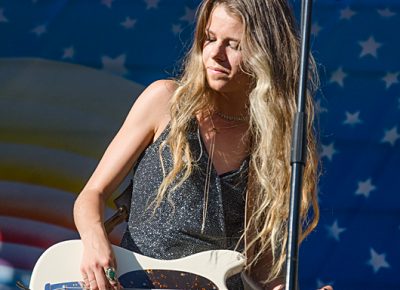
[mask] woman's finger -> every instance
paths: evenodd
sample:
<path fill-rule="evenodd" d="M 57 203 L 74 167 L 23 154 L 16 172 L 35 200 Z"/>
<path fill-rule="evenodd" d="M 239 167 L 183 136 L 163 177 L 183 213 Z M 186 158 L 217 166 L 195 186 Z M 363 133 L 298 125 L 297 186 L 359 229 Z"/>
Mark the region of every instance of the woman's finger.
<path fill-rule="evenodd" d="M 88 271 L 87 274 L 87 283 L 85 280 L 85 288 L 88 289 L 93 290 L 97 290 L 99 289 L 98 286 L 95 275 L 94 274 L 92 271 Z"/>
<path fill-rule="evenodd" d="M 94 272 L 96 279 L 97 285 L 99 290 L 103 290 L 111 288 L 110 287 L 110 286 L 107 279 L 106 278 L 103 269 L 99 267 L 100 268 L 96 268 L 96 269 Z"/>
<path fill-rule="evenodd" d="M 86 272 L 82 271 L 81 271 L 83 286 L 83 288 L 88 289 L 89 287 L 89 280 L 87 275 Z"/>
<path fill-rule="evenodd" d="M 89 281 L 90 281 L 88 275 L 86 271 L 82 270 L 81 269 L 82 281 L 82 285 L 84 289 L 88 289 L 90 288 Z"/>

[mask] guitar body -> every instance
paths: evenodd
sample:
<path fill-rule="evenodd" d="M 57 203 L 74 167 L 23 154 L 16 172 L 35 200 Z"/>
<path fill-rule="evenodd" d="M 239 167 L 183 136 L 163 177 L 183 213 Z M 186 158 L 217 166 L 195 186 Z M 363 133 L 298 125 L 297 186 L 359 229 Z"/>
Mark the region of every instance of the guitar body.
<path fill-rule="evenodd" d="M 244 264 L 244 256 L 237 252 L 228 250 L 215 250 L 198 253 L 187 257 L 173 260 L 160 260 L 147 257 L 113 245 L 113 249 L 117 260 L 117 275 L 122 286 L 127 289 L 226 289 L 225 279 L 240 272 Z M 80 265 L 83 248 L 80 240 L 73 240 L 59 243 L 54 245 L 45 251 L 38 260 L 33 270 L 29 287 L 32 290 L 79 289 L 83 289 L 81 284 L 82 278 L 80 271 Z"/>

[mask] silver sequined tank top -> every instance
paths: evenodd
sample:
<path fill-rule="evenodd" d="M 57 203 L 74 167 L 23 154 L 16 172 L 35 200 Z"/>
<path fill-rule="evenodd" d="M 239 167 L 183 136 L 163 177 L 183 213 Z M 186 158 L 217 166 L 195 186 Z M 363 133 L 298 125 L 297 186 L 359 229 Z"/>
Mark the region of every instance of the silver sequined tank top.
<path fill-rule="evenodd" d="M 189 178 L 176 190 L 169 192 L 169 199 L 165 198 L 155 212 L 147 207 L 155 197 L 163 178 L 163 173 L 160 159 L 159 146 L 167 137 L 170 130 L 168 125 L 156 141 L 147 147 L 140 157 L 134 169 L 133 178 L 133 190 L 130 215 L 126 231 L 122 239 L 121 246 L 138 253 L 158 259 L 174 259 L 190 255 L 202 251 L 220 249 L 234 249 L 243 231 L 244 211 L 249 159 L 244 160 L 239 169 L 219 176 L 213 167 L 211 171 L 208 204 L 204 232 L 201 231 L 203 214 L 204 192 L 208 155 L 200 134 L 197 121 L 193 117 L 187 137 L 195 164 L 193 172 Z M 161 156 L 167 173 L 171 168 L 172 164 L 172 157 L 168 146 L 164 146 Z"/>

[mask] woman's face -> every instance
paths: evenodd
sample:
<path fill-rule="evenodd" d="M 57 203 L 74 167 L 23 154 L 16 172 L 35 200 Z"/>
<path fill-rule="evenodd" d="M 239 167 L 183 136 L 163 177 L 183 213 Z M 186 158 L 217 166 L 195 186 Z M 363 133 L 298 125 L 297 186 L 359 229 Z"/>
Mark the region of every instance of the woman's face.
<path fill-rule="evenodd" d="M 249 85 L 250 77 L 241 70 L 240 66 L 242 62 L 242 54 L 240 48 L 240 43 L 244 30 L 243 25 L 239 18 L 229 13 L 223 5 L 217 5 L 211 14 L 205 31 L 206 39 L 203 46 L 203 50 L 202 54 L 203 62 L 206 72 L 207 81 L 210 87 L 214 90 L 221 93 L 238 94 L 242 95 L 246 93 Z"/>

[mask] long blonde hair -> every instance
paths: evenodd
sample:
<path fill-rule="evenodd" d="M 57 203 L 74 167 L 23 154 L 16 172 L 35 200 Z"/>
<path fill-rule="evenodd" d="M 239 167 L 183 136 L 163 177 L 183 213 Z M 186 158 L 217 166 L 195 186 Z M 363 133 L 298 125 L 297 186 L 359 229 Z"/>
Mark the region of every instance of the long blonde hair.
<path fill-rule="evenodd" d="M 169 137 L 162 146 L 169 145 L 173 158 L 173 169 L 167 172 L 159 189 L 156 201 L 157 206 L 168 192 L 177 188 L 190 176 L 193 168 L 193 161 L 186 136 L 191 118 L 208 107 L 211 101 L 202 59 L 202 51 L 207 23 L 214 8 L 218 5 L 223 5 L 231 13 L 241 19 L 245 30 L 241 44 L 242 55 L 244 60 L 243 69 L 252 76 L 253 84 L 249 99 L 250 126 L 249 131 L 252 141 L 250 152 L 251 156 L 250 171 L 247 194 L 251 208 L 246 208 L 249 214 L 244 230 L 246 254 L 251 248 L 255 254 L 248 257 L 247 265 L 249 269 L 264 255 L 271 255 L 272 262 L 267 282 L 281 275 L 286 256 L 287 226 L 291 171 L 290 160 L 291 134 L 293 121 L 296 110 L 296 93 L 299 77 L 299 39 L 294 18 L 286 0 L 204 0 L 199 7 L 197 14 L 197 23 L 192 46 L 185 60 L 182 76 L 177 80 L 178 86 L 171 100 L 170 108 L 171 120 Z M 307 159 L 304 171 L 303 187 L 301 201 L 301 240 L 316 226 L 319 216 L 316 194 L 317 171 L 318 165 L 313 124 L 313 105 L 312 96 L 317 84 L 315 62 L 311 56 L 308 94 L 306 102 L 307 119 Z M 313 214 L 306 220 L 311 205 Z M 173 182 L 179 174 L 179 183 Z"/>

